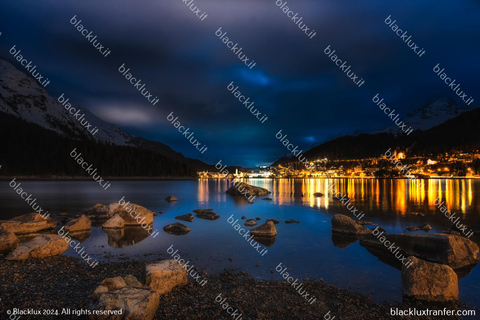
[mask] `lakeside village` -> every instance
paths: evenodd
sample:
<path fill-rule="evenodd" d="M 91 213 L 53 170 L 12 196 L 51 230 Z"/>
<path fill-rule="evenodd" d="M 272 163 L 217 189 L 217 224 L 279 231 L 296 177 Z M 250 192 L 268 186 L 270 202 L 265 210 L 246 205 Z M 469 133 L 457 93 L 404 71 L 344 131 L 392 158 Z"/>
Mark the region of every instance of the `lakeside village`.
<path fill-rule="evenodd" d="M 198 172 L 198 178 L 205 179 L 236 178 L 240 179 L 259 178 L 275 179 L 280 178 L 396 178 L 480 178 L 480 151 L 462 153 L 462 152 L 452 154 L 446 153 L 435 157 L 407 156 L 405 151 L 393 151 L 389 149 L 383 154 L 377 158 L 355 159 L 346 160 L 318 159 L 310 162 L 311 170 L 307 170 L 301 163 L 292 161 L 270 166 L 263 166 L 253 169 L 235 169 L 235 173 L 225 175 L 218 171 L 211 172 L 207 171 Z"/>

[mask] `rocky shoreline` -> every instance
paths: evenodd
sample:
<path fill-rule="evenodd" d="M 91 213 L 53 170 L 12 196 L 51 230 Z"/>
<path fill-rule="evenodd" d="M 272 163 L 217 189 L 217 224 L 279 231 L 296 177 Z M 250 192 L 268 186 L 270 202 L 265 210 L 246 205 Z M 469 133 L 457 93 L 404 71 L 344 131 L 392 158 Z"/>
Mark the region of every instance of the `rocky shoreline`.
<path fill-rule="evenodd" d="M 391 307 L 426 309 L 433 307 L 419 304 L 396 306 L 385 304 L 380 305 L 373 302 L 368 297 L 329 285 L 321 281 L 303 281 L 304 286 L 309 293 L 317 297 L 317 301 L 310 305 L 285 281 L 276 281 L 256 280 L 246 273 L 226 272 L 207 276 L 208 283 L 202 287 L 190 279 L 187 285 L 175 288 L 170 292 L 162 296 L 154 319 L 231 319 L 230 315 L 214 299 L 220 293 L 243 314 L 243 319 L 322 319 L 328 312 L 337 319 L 399 319 L 389 315 Z M 145 281 L 145 266 L 150 262 L 144 261 L 134 261 L 101 263 L 94 270 L 79 258 L 63 256 L 57 256 L 38 259 L 31 259 L 24 261 L 10 261 L 0 258 L 0 315 L 6 315 L 7 310 L 15 308 L 26 309 L 86 309 L 91 302 L 92 294 L 103 280 L 110 277 L 133 275 L 141 281 Z M 87 317 L 70 316 L 51 317 L 59 319 L 82 319 Z M 38 319 L 38 316 L 22 316 L 21 319 Z M 432 317 L 421 317 L 421 319 L 439 319 Z M 442 303 L 441 310 L 446 305 Z M 412 316 L 408 319 L 418 319 Z"/>

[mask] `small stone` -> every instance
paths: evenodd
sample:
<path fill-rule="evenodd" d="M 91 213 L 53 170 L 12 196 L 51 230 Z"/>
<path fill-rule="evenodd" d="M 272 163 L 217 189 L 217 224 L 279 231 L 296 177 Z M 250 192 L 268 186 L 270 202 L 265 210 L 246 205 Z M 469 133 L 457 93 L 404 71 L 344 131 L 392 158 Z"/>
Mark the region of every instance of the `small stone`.
<path fill-rule="evenodd" d="M 164 200 L 168 202 L 175 202 L 179 200 L 175 197 L 173 196 L 169 196 L 164 199 Z"/>

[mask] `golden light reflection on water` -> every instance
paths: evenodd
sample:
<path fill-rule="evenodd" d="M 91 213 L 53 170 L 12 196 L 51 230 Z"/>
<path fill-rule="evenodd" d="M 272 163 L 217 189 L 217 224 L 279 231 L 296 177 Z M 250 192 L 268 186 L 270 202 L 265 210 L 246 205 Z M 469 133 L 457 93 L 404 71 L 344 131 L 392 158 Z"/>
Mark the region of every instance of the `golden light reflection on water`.
<path fill-rule="evenodd" d="M 444 202 L 449 211 L 464 215 L 471 214 L 480 215 L 480 201 L 474 199 L 480 194 L 480 180 L 464 179 L 431 179 L 425 180 L 391 179 L 358 179 L 335 178 L 331 179 L 253 179 L 247 180 L 250 184 L 266 188 L 272 192 L 273 203 L 279 205 L 289 205 L 301 203 L 310 207 L 328 209 L 332 206 L 338 206 L 340 202 L 333 197 L 345 194 L 357 205 L 364 210 L 378 210 L 392 212 L 403 215 L 418 211 L 439 212 L 435 203 L 437 198 Z M 226 180 L 200 179 L 198 186 L 198 200 L 205 203 L 212 200 L 219 202 L 224 201 L 226 189 L 231 185 Z M 324 193 L 323 197 L 317 197 L 313 193 Z"/>

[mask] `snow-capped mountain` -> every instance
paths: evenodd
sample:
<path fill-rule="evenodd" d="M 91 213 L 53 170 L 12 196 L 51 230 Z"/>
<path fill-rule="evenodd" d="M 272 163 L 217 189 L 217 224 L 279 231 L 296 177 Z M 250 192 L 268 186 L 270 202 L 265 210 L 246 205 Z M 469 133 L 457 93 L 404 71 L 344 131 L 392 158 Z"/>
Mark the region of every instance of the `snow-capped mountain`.
<path fill-rule="evenodd" d="M 0 59 L 0 112 L 8 114 L 55 132 L 60 135 L 74 139 L 87 139 L 120 146 L 132 146 L 151 150 L 178 160 L 187 161 L 192 161 L 196 164 L 205 165 L 201 161 L 185 158 L 182 154 L 175 151 L 165 144 L 156 141 L 152 141 L 126 133 L 116 125 L 104 121 L 87 110 L 80 107 L 73 101 L 69 101 L 81 114 L 85 114 L 83 119 L 88 121 L 91 125 L 90 132 L 56 99 L 50 96 L 47 91 L 32 78 L 19 70 L 7 61 Z M 94 127 L 99 129 L 94 135 L 90 133 Z"/>
<path fill-rule="evenodd" d="M 76 106 L 85 117 L 84 118 L 93 126 L 99 129 L 95 135 L 90 134 L 80 122 L 71 115 L 66 109 L 33 79 L 17 69 L 11 64 L 6 61 L 0 59 L 0 112 L 11 114 L 28 122 L 36 124 L 46 129 L 51 130 L 61 135 L 73 138 L 86 138 L 118 145 L 134 145 L 131 141 L 133 137 L 126 133 L 116 126 L 100 119 L 87 110 Z"/>
<path fill-rule="evenodd" d="M 444 97 L 434 101 L 433 102 L 418 108 L 404 117 L 403 122 L 407 124 L 406 128 L 410 127 L 416 130 L 424 131 L 434 127 L 456 117 L 462 113 L 474 109 L 462 104 L 460 104 L 449 98 Z M 392 126 L 376 132 L 400 133 L 400 129 L 395 125 Z"/>

